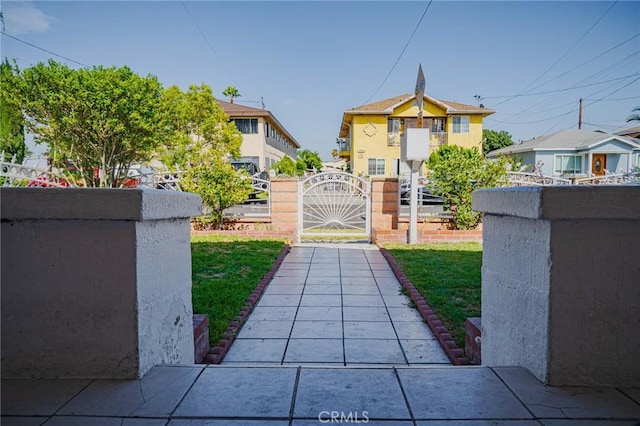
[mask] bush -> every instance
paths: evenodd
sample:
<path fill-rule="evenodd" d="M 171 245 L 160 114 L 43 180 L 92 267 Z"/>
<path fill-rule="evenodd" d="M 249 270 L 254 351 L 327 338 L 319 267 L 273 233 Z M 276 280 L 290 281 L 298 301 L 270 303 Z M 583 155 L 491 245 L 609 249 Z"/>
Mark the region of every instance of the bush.
<path fill-rule="evenodd" d="M 470 149 L 457 146 L 443 146 L 431 155 L 428 161 L 428 167 L 431 172 L 431 178 L 430 188 L 433 193 L 444 198 L 444 207 L 451 211 L 453 218 L 451 222 L 451 228 L 464 230 L 475 229 L 481 220 L 481 214 L 472 210 L 472 193 L 475 189 L 495 187 L 506 183 L 506 175 L 508 159 L 502 157 L 496 160 L 487 160 L 477 148 Z"/>

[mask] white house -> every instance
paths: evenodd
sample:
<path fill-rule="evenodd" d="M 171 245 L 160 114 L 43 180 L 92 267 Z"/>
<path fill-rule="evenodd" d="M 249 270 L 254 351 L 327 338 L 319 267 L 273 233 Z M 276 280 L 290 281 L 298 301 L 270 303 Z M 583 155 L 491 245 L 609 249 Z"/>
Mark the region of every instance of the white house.
<path fill-rule="evenodd" d="M 259 170 L 267 170 L 276 162 L 285 156 L 289 156 L 296 161 L 297 155 L 297 150 L 301 146 L 296 140 L 273 115 L 269 110 L 255 108 L 228 102 L 216 100 L 243 135 L 243 142 L 241 146 L 241 157 L 238 161 L 255 163 Z"/>
<path fill-rule="evenodd" d="M 538 164 L 544 175 L 552 176 L 573 175 L 603 175 L 607 172 L 612 173 L 627 173 L 640 166 L 640 142 L 636 139 L 620 135 L 575 129 L 571 129 L 548 135 L 539 137 L 514 145 L 492 151 L 487 154 L 487 158 L 495 158 L 501 155 L 514 155 L 523 159 L 523 165 L 529 165 L 533 168 Z"/>

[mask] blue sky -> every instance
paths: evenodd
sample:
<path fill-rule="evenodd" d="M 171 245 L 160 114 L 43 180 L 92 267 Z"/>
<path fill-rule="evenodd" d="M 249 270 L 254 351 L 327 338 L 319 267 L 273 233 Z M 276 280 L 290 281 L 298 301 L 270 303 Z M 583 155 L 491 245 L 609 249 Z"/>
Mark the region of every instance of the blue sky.
<path fill-rule="evenodd" d="M 260 98 L 303 147 L 330 158 L 344 110 L 367 103 L 413 91 L 420 62 L 427 78 L 426 93 L 436 98 L 477 105 L 476 94 L 484 105 L 498 111 L 485 120 L 485 128 L 508 131 L 518 141 L 577 126 L 579 98 L 584 98 L 583 128 L 616 131 L 631 125 L 624 123 L 633 108 L 640 105 L 640 1 L 594 2 L 434 1 L 395 68 L 382 87 L 378 89 L 405 46 L 429 2 L 363 2 L 296 1 L 280 2 L 160 1 L 54 2 L 2 1 L 6 34 L 86 65 L 128 66 L 141 75 L 155 74 L 165 86 L 176 84 L 185 90 L 191 84 L 209 83 L 218 98 L 229 84 L 237 87 L 242 95 L 238 102 L 257 108 Z M 2 35 L 2 56 L 17 60 L 21 68 L 52 58 L 67 61 Z"/>

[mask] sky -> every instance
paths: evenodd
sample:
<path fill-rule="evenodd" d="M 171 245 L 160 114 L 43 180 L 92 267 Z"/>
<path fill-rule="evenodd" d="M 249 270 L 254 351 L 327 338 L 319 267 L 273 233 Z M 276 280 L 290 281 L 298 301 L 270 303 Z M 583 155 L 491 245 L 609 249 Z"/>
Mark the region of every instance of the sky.
<path fill-rule="evenodd" d="M 614 132 L 634 125 L 625 121 L 635 107 L 640 106 L 640 2 L 554 1 L 404 1 L 256 1 L 108 1 L 2 1 L 4 27 L 0 46 L 1 54 L 24 68 L 52 58 L 75 68 L 83 66 L 128 66 L 140 75 L 154 74 L 165 87 L 176 85 L 185 90 L 192 84 L 208 83 L 221 100 L 224 88 L 234 85 L 242 95 L 236 102 L 257 108 L 264 104 L 305 149 L 317 151 L 323 159 L 330 160 L 344 111 L 364 104 L 414 91 L 419 63 L 424 68 L 427 94 L 435 98 L 491 108 L 497 112 L 484 119 L 484 129 L 508 131 L 516 142 L 578 126 L 579 99 L 583 99 L 583 129 Z"/>

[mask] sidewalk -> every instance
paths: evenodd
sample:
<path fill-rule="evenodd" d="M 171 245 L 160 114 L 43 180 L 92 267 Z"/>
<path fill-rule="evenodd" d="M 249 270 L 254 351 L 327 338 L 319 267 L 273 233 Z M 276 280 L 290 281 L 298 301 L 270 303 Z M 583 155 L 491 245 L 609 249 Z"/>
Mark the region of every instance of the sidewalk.
<path fill-rule="evenodd" d="M 224 358 L 223 364 L 253 363 L 292 364 L 354 365 L 369 364 L 387 365 L 450 364 L 449 360 L 416 309 L 409 306 L 410 299 L 400 293 L 401 286 L 377 247 L 366 244 L 305 244 L 293 247 Z"/>

